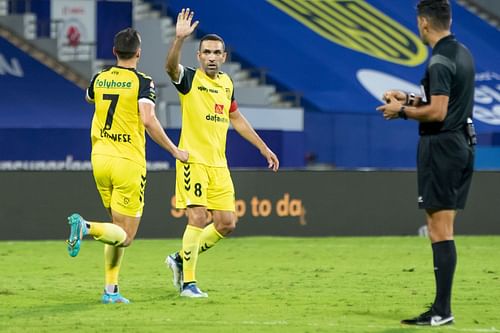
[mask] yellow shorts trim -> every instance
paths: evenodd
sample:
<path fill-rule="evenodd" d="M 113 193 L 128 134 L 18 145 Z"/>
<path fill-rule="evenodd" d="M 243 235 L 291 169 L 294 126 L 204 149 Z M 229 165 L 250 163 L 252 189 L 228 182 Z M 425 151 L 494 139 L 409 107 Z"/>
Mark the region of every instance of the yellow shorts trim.
<path fill-rule="evenodd" d="M 102 200 L 104 207 L 109 208 L 123 215 L 134 217 L 141 217 L 144 205 L 144 194 L 146 183 L 146 168 L 130 160 L 106 155 L 92 155 L 91 160 L 93 171 L 94 179 Z"/>
<path fill-rule="evenodd" d="M 194 163 L 183 163 L 176 160 L 176 208 L 181 209 L 194 205 L 204 206 L 212 210 L 235 211 L 235 198 L 234 187 L 228 167 L 212 167 Z"/>

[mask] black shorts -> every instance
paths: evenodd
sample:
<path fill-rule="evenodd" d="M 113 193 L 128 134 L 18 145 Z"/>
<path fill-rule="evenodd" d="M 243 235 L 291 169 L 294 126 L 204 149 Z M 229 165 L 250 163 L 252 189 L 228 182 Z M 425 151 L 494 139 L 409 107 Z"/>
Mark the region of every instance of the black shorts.
<path fill-rule="evenodd" d="M 438 210 L 449 209 L 463 209 L 465 206 L 472 178 L 474 159 L 474 148 L 468 144 L 465 134 L 461 132 L 444 132 L 433 135 L 425 135 L 420 137 L 418 148 L 417 166 L 418 176 L 418 204 L 420 209 L 434 209 Z"/>

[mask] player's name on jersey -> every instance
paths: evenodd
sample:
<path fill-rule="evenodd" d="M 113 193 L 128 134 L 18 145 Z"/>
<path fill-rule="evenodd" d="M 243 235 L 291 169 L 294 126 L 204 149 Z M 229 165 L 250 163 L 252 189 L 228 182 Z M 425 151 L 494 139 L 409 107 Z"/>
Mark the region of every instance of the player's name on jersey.
<path fill-rule="evenodd" d="M 104 138 L 108 138 L 116 142 L 120 142 L 131 143 L 131 136 L 130 134 L 122 133 L 110 133 L 103 129 L 101 129 L 100 132 L 101 137 Z"/>
<path fill-rule="evenodd" d="M 217 94 L 218 92 L 218 90 L 213 88 L 207 88 L 203 86 L 198 86 L 198 90 L 206 92 L 215 93 Z"/>
<path fill-rule="evenodd" d="M 97 79 L 95 83 L 95 87 L 100 88 L 114 89 L 118 88 L 123 89 L 130 89 L 132 86 L 132 81 L 121 81 L 109 80 L 105 79 L 103 80 Z"/>

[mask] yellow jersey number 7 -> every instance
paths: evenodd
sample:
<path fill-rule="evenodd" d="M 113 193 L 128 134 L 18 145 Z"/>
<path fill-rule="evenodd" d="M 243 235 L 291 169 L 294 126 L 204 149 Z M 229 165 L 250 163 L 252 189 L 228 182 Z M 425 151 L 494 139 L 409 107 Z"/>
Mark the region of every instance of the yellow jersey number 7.
<path fill-rule="evenodd" d="M 110 100 L 110 104 L 108 110 L 106 118 L 105 126 L 105 130 L 110 130 L 112 126 L 114 113 L 118 102 L 119 96 L 118 94 L 103 94 L 103 100 Z"/>

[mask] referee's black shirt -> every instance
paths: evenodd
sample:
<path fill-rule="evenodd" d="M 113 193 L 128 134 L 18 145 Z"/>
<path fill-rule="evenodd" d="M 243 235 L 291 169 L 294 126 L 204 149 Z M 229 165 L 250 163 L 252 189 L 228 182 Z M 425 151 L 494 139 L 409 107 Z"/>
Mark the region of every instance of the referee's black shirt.
<path fill-rule="evenodd" d="M 475 70 L 472 56 L 468 49 L 462 44 L 457 41 L 454 35 L 450 35 L 439 40 L 432 50 L 432 55 L 428 64 L 425 75 L 421 82 L 425 93 L 425 100 L 428 104 L 432 95 L 444 95 L 449 96 L 449 101 L 447 114 L 443 122 L 421 122 L 419 126 L 419 135 L 436 134 L 440 132 L 463 130 L 468 117 L 472 118 L 474 98 L 474 92 Z"/>

